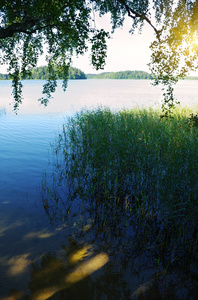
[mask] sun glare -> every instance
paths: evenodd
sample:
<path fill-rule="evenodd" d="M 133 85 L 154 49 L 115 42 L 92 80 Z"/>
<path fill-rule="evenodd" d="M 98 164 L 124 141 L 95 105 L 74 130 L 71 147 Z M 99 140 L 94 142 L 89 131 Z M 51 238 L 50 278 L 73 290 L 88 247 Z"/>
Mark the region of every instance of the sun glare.
<path fill-rule="evenodd" d="M 198 45 L 198 38 L 194 39 L 194 43 L 197 47 Z"/>

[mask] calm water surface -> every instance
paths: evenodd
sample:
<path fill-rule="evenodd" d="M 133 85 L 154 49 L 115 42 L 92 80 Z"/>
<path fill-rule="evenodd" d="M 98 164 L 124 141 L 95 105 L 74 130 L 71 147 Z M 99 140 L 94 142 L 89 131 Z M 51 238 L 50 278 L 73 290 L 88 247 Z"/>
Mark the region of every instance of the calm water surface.
<path fill-rule="evenodd" d="M 0 106 L 7 112 L 0 115 L 0 299 L 67 299 L 109 299 L 162 299 L 161 292 L 153 287 L 151 277 L 153 271 L 151 267 L 138 271 L 132 275 L 127 266 L 128 262 L 121 266 L 115 262 L 120 258 L 111 257 L 103 250 L 90 243 L 83 243 L 82 239 L 74 236 L 71 228 L 66 226 L 62 228 L 51 225 L 42 205 L 41 196 L 41 183 L 43 174 L 49 167 L 50 145 L 67 117 L 84 108 L 95 108 L 99 106 L 105 106 L 114 109 L 141 107 L 160 107 L 162 95 L 159 87 L 152 87 L 149 81 L 121 80 L 87 80 L 83 81 L 70 81 L 66 93 L 61 92 L 61 81 L 51 103 L 45 108 L 39 105 L 37 99 L 41 97 L 43 81 L 24 81 L 24 101 L 17 115 L 12 112 L 11 85 L 9 81 L 0 81 Z M 184 81 L 179 83 L 176 89 L 176 96 L 182 105 L 198 106 L 197 81 Z M 185 287 L 177 288 L 175 294 L 166 299 L 185 299 L 186 292 Z M 139 298 L 142 290 L 149 291 L 148 298 Z M 133 266 L 138 262 L 133 261 Z"/>

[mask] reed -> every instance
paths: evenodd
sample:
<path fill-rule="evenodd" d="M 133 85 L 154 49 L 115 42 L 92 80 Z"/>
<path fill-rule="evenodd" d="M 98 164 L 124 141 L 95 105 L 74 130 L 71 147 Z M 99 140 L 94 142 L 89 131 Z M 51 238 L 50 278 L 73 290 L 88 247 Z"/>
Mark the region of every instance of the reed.
<path fill-rule="evenodd" d="M 91 214 L 95 221 L 99 219 L 99 225 L 112 227 L 115 233 L 118 228 L 134 226 L 145 229 L 147 236 L 156 233 L 153 243 L 159 248 L 174 249 L 174 257 L 197 255 L 198 191 L 198 127 L 189 126 L 188 118 L 193 112 L 187 108 L 177 108 L 171 118 L 167 119 L 161 118 L 161 112 L 150 109 L 137 109 L 114 112 L 107 108 L 99 108 L 91 111 L 84 110 L 68 120 L 54 145 L 54 150 L 56 154 L 56 161 L 54 165 L 54 182 L 55 188 L 46 195 L 44 201 L 49 214 L 49 207 L 53 207 L 52 201 L 56 201 L 56 208 L 61 206 L 62 211 L 67 212 L 71 210 L 73 200 L 79 203 L 88 203 L 91 208 Z M 171 258 L 174 262 L 177 258 Z"/>

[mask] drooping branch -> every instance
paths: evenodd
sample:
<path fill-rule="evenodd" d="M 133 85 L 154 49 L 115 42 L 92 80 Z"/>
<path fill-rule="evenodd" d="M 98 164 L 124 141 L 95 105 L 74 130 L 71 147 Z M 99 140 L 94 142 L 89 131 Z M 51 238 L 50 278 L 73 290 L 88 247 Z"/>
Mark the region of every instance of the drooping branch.
<path fill-rule="evenodd" d="M 12 37 L 17 33 L 23 33 L 30 34 L 34 33 L 39 29 L 44 28 L 39 26 L 42 22 L 47 20 L 39 19 L 34 19 L 29 17 L 25 17 L 20 23 L 18 22 L 12 24 L 5 28 L 0 27 L 0 39 L 2 39 Z"/>
<path fill-rule="evenodd" d="M 144 14 L 142 14 L 136 11 L 125 2 L 127 1 L 121 0 L 117 0 L 123 5 L 124 5 L 125 8 L 128 14 L 128 16 L 135 20 L 137 18 L 141 19 L 141 20 L 145 21 L 152 27 L 156 34 L 157 39 L 160 41 L 160 34 L 162 30 L 163 29 L 159 30 L 153 25 L 153 24 L 149 18 Z"/>

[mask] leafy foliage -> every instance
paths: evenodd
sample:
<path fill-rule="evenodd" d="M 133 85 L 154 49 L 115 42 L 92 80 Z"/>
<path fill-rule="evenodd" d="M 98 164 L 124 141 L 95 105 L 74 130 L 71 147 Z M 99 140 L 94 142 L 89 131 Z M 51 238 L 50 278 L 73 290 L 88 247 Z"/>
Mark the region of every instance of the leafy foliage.
<path fill-rule="evenodd" d="M 192 112 L 189 118 L 188 117 L 188 122 L 190 126 L 190 127 L 194 127 L 194 126 L 198 127 L 198 114 L 194 114 Z"/>
<path fill-rule="evenodd" d="M 47 48 L 48 78 L 48 83 L 44 86 L 42 102 L 46 105 L 56 88 L 56 80 L 61 75 L 63 79 L 63 89 L 66 90 L 69 68 L 73 53 L 79 55 L 87 51 L 89 43 L 91 44 L 91 60 L 93 65 L 97 70 L 104 67 L 107 50 L 106 41 L 109 37 L 109 33 L 102 28 L 98 30 L 95 25 L 95 12 L 102 16 L 108 13 L 111 17 L 112 33 L 118 27 L 122 26 L 126 16 L 130 17 L 132 21 L 130 32 L 133 33 L 137 29 L 141 30 L 144 23 L 148 23 L 154 30 L 157 39 L 151 44 L 152 53 L 150 67 L 155 84 L 163 84 L 165 88 L 165 110 L 172 108 L 174 104 L 173 85 L 190 71 L 198 68 L 198 48 L 197 44 L 198 34 L 197 28 L 198 1 L 192 0 L 140 0 L 136 1 L 122 0 L 80 0 L 72 1 L 58 0 L 54 1 L 46 0 L 41 2 L 37 0 L 3 0 L 0 4 L 0 49 L 1 55 L 0 60 L 1 64 L 9 63 L 8 70 L 12 77 L 13 83 L 13 94 L 15 101 L 15 109 L 17 109 L 22 97 L 22 87 L 19 74 L 24 78 L 31 75 L 32 68 L 36 67 L 39 56 L 44 53 L 43 47 Z M 56 65 L 56 72 L 52 71 Z"/>
<path fill-rule="evenodd" d="M 195 71 L 198 67 L 198 36 L 197 25 L 198 1 L 176 1 L 175 5 L 173 6 L 165 16 L 164 22 L 158 38 L 151 45 L 152 54 L 151 58 L 150 67 L 151 73 L 154 78 L 154 84 L 162 84 L 164 92 L 164 104 L 163 106 L 164 116 L 169 115 L 175 103 L 174 90 L 173 86 L 179 79 L 183 78 L 191 71 Z"/>

